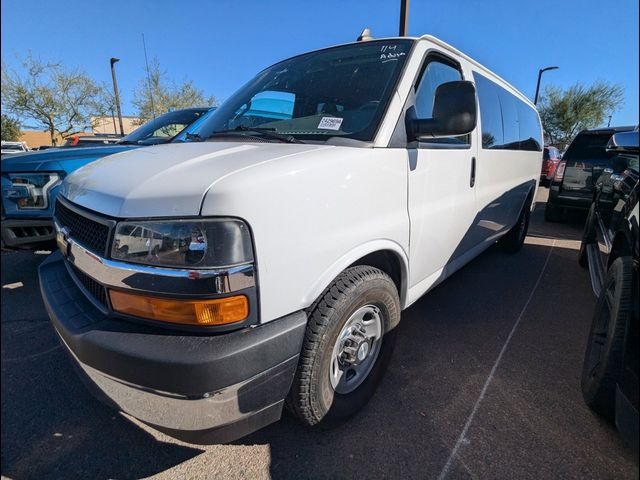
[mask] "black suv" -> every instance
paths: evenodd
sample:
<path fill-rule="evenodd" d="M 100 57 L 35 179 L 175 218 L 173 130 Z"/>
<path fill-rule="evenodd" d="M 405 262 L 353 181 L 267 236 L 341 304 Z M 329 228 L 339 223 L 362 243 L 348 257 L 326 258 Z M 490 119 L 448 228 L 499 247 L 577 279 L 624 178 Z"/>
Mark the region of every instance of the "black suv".
<path fill-rule="evenodd" d="M 639 162 L 638 130 L 631 132 L 617 133 L 611 137 L 606 150 L 612 155 L 611 167 L 604 170 L 595 187 L 595 195 L 588 214 L 579 255 L 579 263 L 584 267 L 588 267 L 594 292 L 598 296 L 583 365 L 582 390 L 585 401 L 594 410 L 609 419 L 614 420 L 623 437 L 637 450 L 638 446 L 639 363 L 638 292 L 639 241 L 638 232 Z"/>
<path fill-rule="evenodd" d="M 545 211 L 545 220 L 553 222 L 560 222 L 566 209 L 588 210 L 593 200 L 595 186 L 599 176 L 605 169 L 610 168 L 613 156 L 606 152 L 606 146 L 612 135 L 618 132 L 632 131 L 635 127 L 614 127 L 608 128 L 581 131 L 574 139 L 563 156 L 555 171 L 550 183 L 548 200 Z"/>

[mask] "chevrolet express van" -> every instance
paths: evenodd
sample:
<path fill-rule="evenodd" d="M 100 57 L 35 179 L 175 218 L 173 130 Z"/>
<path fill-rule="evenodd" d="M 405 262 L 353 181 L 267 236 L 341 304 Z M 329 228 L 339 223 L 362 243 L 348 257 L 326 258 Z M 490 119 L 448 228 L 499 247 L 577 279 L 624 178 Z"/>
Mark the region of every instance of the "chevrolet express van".
<path fill-rule="evenodd" d="M 389 363 L 402 310 L 498 240 L 507 251 L 518 252 L 526 234 L 542 161 L 542 129 L 534 105 L 508 83 L 456 49 L 431 36 L 360 41 L 299 55 L 264 69 L 218 108 L 184 143 L 123 152 L 87 165 L 66 178 L 56 202 L 54 219 L 59 249 L 40 266 L 40 283 L 45 305 L 55 328 L 91 388 L 109 404 L 172 436 L 196 443 L 229 441 L 278 420 L 285 405 L 306 425 L 340 421 L 358 412 L 373 394 Z M 153 233 L 154 248 L 122 249 L 137 227 Z"/>

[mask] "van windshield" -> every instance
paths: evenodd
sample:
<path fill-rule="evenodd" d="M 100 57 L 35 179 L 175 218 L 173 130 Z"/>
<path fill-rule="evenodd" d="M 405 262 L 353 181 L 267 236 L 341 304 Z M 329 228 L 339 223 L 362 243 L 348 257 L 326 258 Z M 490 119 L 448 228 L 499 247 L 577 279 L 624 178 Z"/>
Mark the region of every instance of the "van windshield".
<path fill-rule="evenodd" d="M 414 40 L 401 40 L 372 41 L 327 49 L 302 55 L 286 60 L 266 69 L 240 89 L 221 106 L 188 137 L 192 140 L 221 139 L 230 134 L 253 136 L 264 132 L 265 139 L 277 137 L 265 133 L 270 132 L 299 140 L 323 140 L 336 136 L 368 141 L 373 139 L 411 48 Z"/>

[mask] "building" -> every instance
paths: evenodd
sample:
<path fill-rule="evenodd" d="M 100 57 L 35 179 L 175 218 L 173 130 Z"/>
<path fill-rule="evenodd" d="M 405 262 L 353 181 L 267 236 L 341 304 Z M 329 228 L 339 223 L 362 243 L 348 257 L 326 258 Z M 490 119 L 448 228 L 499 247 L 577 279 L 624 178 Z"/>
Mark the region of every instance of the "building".
<path fill-rule="evenodd" d="M 22 141 L 26 142 L 27 146 L 31 149 L 41 146 L 50 146 L 52 145 L 49 132 L 48 131 L 34 130 L 23 130 L 18 141 Z M 64 143 L 61 137 L 58 141 L 58 144 Z"/>
<path fill-rule="evenodd" d="M 90 118 L 93 126 L 93 134 L 118 134 L 120 133 L 117 116 L 94 116 Z M 123 126 L 125 136 L 137 128 L 140 124 L 139 118 L 132 116 L 122 116 Z"/>
<path fill-rule="evenodd" d="M 78 132 L 81 136 L 89 136 L 103 134 L 120 134 L 117 117 L 105 116 L 92 116 L 91 121 L 93 126 L 92 131 Z M 30 149 L 42 146 L 52 146 L 50 136 L 48 131 L 36 130 L 22 130 L 19 140 L 26 142 Z M 132 116 L 122 116 L 125 135 L 129 134 L 139 126 L 139 118 Z M 60 137 L 57 141 L 57 145 L 62 145 L 65 141 Z"/>

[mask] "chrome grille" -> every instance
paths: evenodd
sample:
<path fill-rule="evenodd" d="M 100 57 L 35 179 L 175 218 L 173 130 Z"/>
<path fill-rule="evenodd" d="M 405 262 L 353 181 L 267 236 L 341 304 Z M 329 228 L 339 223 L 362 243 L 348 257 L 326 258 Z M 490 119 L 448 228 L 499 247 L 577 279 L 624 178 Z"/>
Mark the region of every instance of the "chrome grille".
<path fill-rule="evenodd" d="M 97 222 L 72 210 L 57 200 L 54 215 L 58 224 L 63 227 L 67 227 L 70 231 L 70 237 L 88 249 L 100 255 L 106 255 L 110 229 L 107 225 Z"/>

